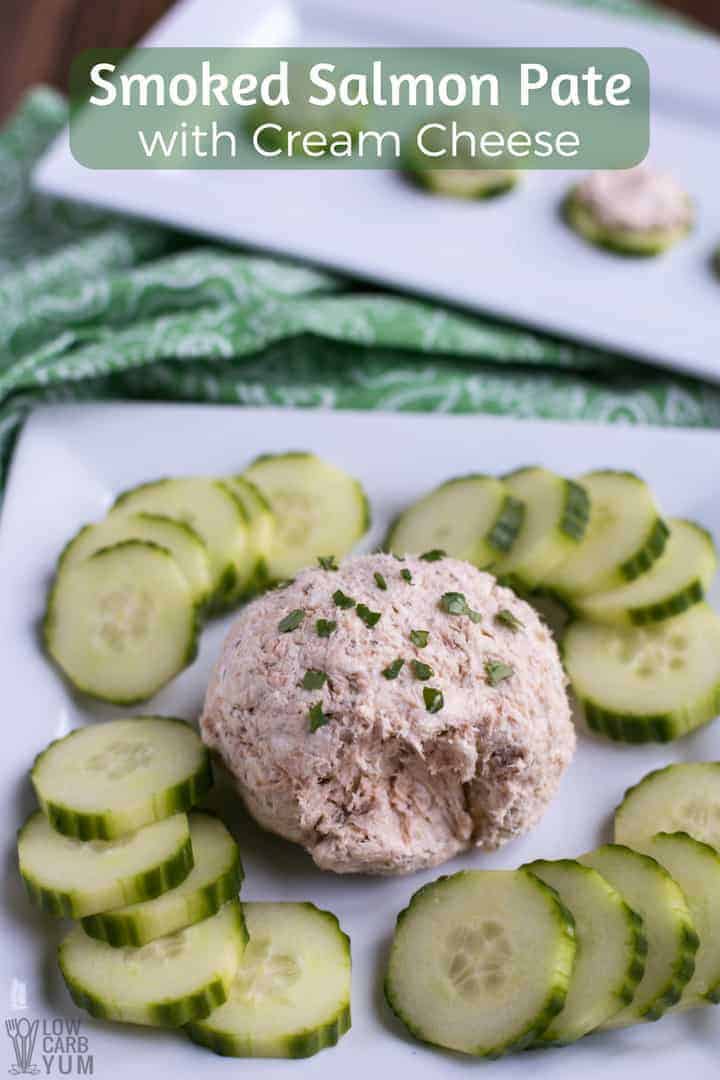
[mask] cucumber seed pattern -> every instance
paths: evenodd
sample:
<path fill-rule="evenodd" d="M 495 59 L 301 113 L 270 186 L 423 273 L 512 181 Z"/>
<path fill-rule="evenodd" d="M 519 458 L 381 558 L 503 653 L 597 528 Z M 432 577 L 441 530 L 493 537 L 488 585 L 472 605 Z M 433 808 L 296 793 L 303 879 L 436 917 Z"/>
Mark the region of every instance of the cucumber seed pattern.
<path fill-rule="evenodd" d="M 153 761 L 154 754 L 152 746 L 143 740 L 116 740 L 102 751 L 89 757 L 85 765 L 86 770 L 101 772 L 109 779 L 113 780 L 122 778 L 131 774 L 139 769 L 148 767 Z"/>
<path fill-rule="evenodd" d="M 492 919 L 479 923 L 475 922 L 453 929 L 447 940 L 447 969 L 450 980 L 457 992 L 464 998 L 473 998 L 481 996 L 484 990 L 497 996 L 506 980 L 504 969 L 512 956 L 512 949 L 501 925 Z"/>
<path fill-rule="evenodd" d="M 293 957 L 272 951 L 271 941 L 267 938 L 251 939 L 245 950 L 242 962 L 235 979 L 234 992 L 248 1004 L 258 1005 L 270 998 L 279 1002 L 285 1000 L 284 993 L 301 977 L 301 970 L 298 963 Z"/>

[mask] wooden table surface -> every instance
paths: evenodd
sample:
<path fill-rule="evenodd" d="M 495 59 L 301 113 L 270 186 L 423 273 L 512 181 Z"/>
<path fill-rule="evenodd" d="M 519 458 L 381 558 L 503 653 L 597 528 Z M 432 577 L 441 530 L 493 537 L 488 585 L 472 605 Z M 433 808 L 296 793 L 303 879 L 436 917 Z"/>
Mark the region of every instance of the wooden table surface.
<path fill-rule="evenodd" d="M 0 43 L 2 47 L 2 62 L 0 66 L 0 119 L 7 115 L 27 87 L 40 82 L 47 82 L 62 89 L 66 88 L 69 67 L 73 57 L 85 48 L 107 46 L 124 47 L 135 43 L 157 19 L 173 5 L 173 0 L 0 0 Z M 720 32 L 720 2 L 716 0 L 666 0 L 666 6 L 697 19 Z"/>

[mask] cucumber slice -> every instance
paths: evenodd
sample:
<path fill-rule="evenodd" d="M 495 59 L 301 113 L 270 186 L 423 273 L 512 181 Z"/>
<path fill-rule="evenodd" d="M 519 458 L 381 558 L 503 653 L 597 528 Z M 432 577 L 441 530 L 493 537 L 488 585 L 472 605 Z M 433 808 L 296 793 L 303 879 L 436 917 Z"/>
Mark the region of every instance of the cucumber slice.
<path fill-rule="evenodd" d="M 66 566 L 61 565 L 49 597 L 44 626 L 44 637 L 48 652 L 76 688 L 99 699 L 123 705 L 133 704 L 149 698 L 195 658 L 197 637 L 197 609 L 188 581 L 167 549 L 143 541 L 129 540 L 100 550 L 82 562 Z"/>
<path fill-rule="evenodd" d="M 51 914 L 77 918 L 155 897 L 181 883 L 193 868 L 193 856 L 187 815 L 178 814 L 150 825 L 116 841 L 82 841 L 63 836 L 55 830 L 39 810 L 31 815 L 18 834 L 18 850 L 20 871 L 32 900 Z"/>
<path fill-rule="evenodd" d="M 430 1043 L 477 1056 L 495 1057 L 536 1042 L 565 1004 L 576 954 L 572 917 L 541 879 L 523 869 L 515 871 L 462 871 L 420 888 L 398 918 L 385 983 L 386 997 L 391 1008 L 417 1038 Z"/>
<path fill-rule="evenodd" d="M 564 1008 L 540 1037 L 539 1045 L 563 1045 L 577 1040 L 607 1021 L 632 1000 L 645 969 L 647 947 L 642 918 L 628 906 L 623 897 L 601 874 L 577 861 L 567 859 L 555 861 L 538 860 L 525 867 L 557 892 L 561 901 L 572 913 L 575 924 L 577 947 L 576 960 Z"/>
<path fill-rule="evenodd" d="M 642 918 L 648 946 L 647 960 L 644 975 L 636 990 L 632 1002 L 602 1025 L 608 1028 L 621 1027 L 641 1021 L 655 1021 L 680 1000 L 685 987 L 693 976 L 699 941 L 686 900 L 680 887 L 665 869 L 653 858 L 617 844 L 609 844 L 581 857 L 580 861 L 596 870 L 620 892 L 627 902 Z"/>
<path fill-rule="evenodd" d="M 151 542 L 167 549 L 174 558 L 190 585 L 196 605 L 204 605 L 208 600 L 212 586 L 209 556 L 205 544 L 197 533 L 185 523 L 165 516 L 143 512 L 124 516 L 117 513 L 102 521 L 82 528 L 67 544 L 60 557 L 59 568 L 76 564 L 101 549 L 123 541 L 133 539 Z"/>
<path fill-rule="evenodd" d="M 351 974 L 350 941 L 342 931 L 335 916 L 308 903 L 249 903 L 243 905 L 250 939 L 226 1002 L 204 1021 L 190 1023 L 186 1029 L 192 1039 L 220 1054 L 234 1057 L 305 1058 L 335 1044 L 350 1027 L 350 987 Z"/>
<path fill-rule="evenodd" d="M 621 588 L 582 597 L 573 605 L 579 614 L 591 620 L 623 625 L 644 625 L 673 617 L 702 601 L 717 569 L 717 555 L 711 535 L 697 524 L 680 519 L 669 519 L 670 534 L 664 551 L 646 574 Z"/>
<path fill-rule="evenodd" d="M 52 743 L 36 759 L 30 776 L 40 805 L 55 829 L 63 834 L 85 840 L 112 840 L 146 825 L 185 810 L 195 804 L 213 786 L 209 753 L 195 730 L 182 720 L 147 715 L 83 727 Z"/>
<path fill-rule="evenodd" d="M 716 850 L 682 832 L 670 833 L 659 833 L 643 843 L 643 850 L 667 869 L 684 893 L 699 940 L 699 947 L 695 955 L 695 972 L 684 989 L 680 1005 L 684 1008 L 711 1003 L 720 1003 L 720 856 Z"/>
<path fill-rule="evenodd" d="M 435 549 L 441 549 L 451 556 L 466 560 L 482 568 L 493 566 L 511 551 L 521 529 L 524 516 L 524 504 L 513 496 L 501 481 L 492 476 L 477 474 L 449 480 L 403 511 L 393 524 L 384 545 L 386 550 L 398 555 L 419 554 Z"/>
<path fill-rule="evenodd" d="M 88 936 L 80 926 L 73 929 L 60 945 L 58 952 L 61 971 L 73 1001 L 92 1015 L 101 1019 L 154 1026 L 175 1027 L 206 1016 L 225 1001 L 243 953 L 247 938 L 240 904 L 234 899 L 213 916 L 174 934 L 160 938 L 136 949 L 118 949 Z"/>
<path fill-rule="evenodd" d="M 141 485 L 123 493 L 115 500 L 110 517 L 119 512 L 124 515 L 140 511 L 168 516 L 188 524 L 204 541 L 210 558 L 213 591 L 212 602 L 214 608 L 219 609 L 235 601 L 252 575 L 254 567 L 249 551 L 248 527 L 244 510 L 229 488 L 214 478 L 195 476 L 163 479 Z"/>
<path fill-rule="evenodd" d="M 667 229 L 653 229 L 635 230 L 606 226 L 595 217 L 587 206 L 577 196 L 574 188 L 565 201 L 564 212 L 568 224 L 585 239 L 594 244 L 624 255 L 653 256 L 663 253 L 688 234 L 690 225 L 675 226 Z"/>
<path fill-rule="evenodd" d="M 276 517 L 267 499 L 255 485 L 241 475 L 224 477 L 223 483 L 231 490 L 242 506 L 246 514 L 248 526 L 248 540 L 251 556 L 256 562 L 248 589 L 253 592 L 261 591 L 269 582 L 268 565 L 268 558 L 274 542 L 277 526 Z"/>
<path fill-rule="evenodd" d="M 370 513 L 367 498 L 359 482 L 338 468 L 309 453 L 297 452 L 277 455 L 264 455 L 254 461 L 244 475 L 260 490 L 270 503 L 277 520 L 276 536 L 268 558 L 268 573 L 271 581 L 285 580 L 292 577 L 299 569 L 314 564 L 319 556 L 334 555 L 339 559 L 345 556 L 368 529 L 370 524 Z"/>
<path fill-rule="evenodd" d="M 416 184 L 432 193 L 451 197 L 476 200 L 488 198 L 507 193 L 517 185 L 520 175 L 519 170 L 491 169 L 486 170 L 476 169 L 440 169 L 414 168 L 410 163 L 407 168 L 407 174 Z"/>
<path fill-rule="evenodd" d="M 668 741 L 686 734 L 715 717 L 720 709 L 720 618 L 705 604 L 700 604 L 674 619 L 641 628 L 624 628 L 579 621 L 570 624 L 563 639 L 562 650 L 565 666 L 574 692 L 589 727 L 612 738 L 627 742 Z"/>
<path fill-rule="evenodd" d="M 646 572 L 663 552 L 668 537 L 668 527 L 661 518 L 651 490 L 641 479 L 631 473 L 606 470 L 585 474 L 579 481 L 590 497 L 590 518 L 583 541 L 564 563 L 548 574 L 543 584 L 563 596 L 570 597 L 612 589 L 636 578 Z"/>
<path fill-rule="evenodd" d="M 651 772 L 626 792 L 622 802 L 615 812 L 615 840 L 619 843 L 637 847 L 658 831 L 669 832 L 682 831 L 720 850 L 720 762 L 696 762 L 671 765 Z"/>
<path fill-rule="evenodd" d="M 540 585 L 546 576 L 572 553 L 584 536 L 589 518 L 590 506 L 589 496 L 581 485 L 557 475 L 549 470 L 537 466 L 520 469 L 502 478 L 511 494 L 525 505 L 525 516 L 518 536 L 510 552 L 495 562 L 494 571 L 500 576 L 508 576 L 522 588 L 533 589 Z"/>
<path fill-rule="evenodd" d="M 194 859 L 194 867 L 181 884 L 153 899 L 85 917 L 81 922 L 88 936 L 104 940 L 114 947 L 138 946 L 194 924 L 213 915 L 228 901 L 237 897 L 243 877 L 243 872 L 237 845 L 221 821 L 211 815 L 196 812 L 189 815 L 190 834 Z"/>

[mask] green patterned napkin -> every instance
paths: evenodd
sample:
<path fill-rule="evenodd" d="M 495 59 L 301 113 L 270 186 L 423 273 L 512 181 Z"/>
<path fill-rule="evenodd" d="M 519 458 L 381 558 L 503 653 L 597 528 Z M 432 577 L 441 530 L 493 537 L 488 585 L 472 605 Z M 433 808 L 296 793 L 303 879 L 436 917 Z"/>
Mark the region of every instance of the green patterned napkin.
<path fill-rule="evenodd" d="M 720 388 L 488 318 L 468 316 L 439 305 L 374 291 L 307 267 L 215 245 L 30 193 L 29 176 L 33 163 L 66 120 L 65 102 L 51 90 L 39 89 L 28 95 L 0 138 L 0 490 L 20 426 L 35 402 L 120 398 L 195 401 L 258 405 L 433 411 L 690 426 L 720 425 Z"/>

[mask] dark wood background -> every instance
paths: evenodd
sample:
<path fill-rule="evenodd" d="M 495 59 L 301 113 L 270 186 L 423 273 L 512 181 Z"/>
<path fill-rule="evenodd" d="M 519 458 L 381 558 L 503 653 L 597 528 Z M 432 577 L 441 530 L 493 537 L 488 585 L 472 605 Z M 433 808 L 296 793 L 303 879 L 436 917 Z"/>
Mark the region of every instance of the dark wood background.
<path fill-rule="evenodd" d="M 123 47 L 133 44 L 172 4 L 174 0 L 0 0 L 0 45 L 2 49 L 0 68 L 0 120 L 13 108 L 25 88 L 41 81 L 65 89 L 70 62 L 76 54 L 86 48 L 108 46 Z M 720 31 L 720 0 L 666 0 L 666 5 Z"/>

